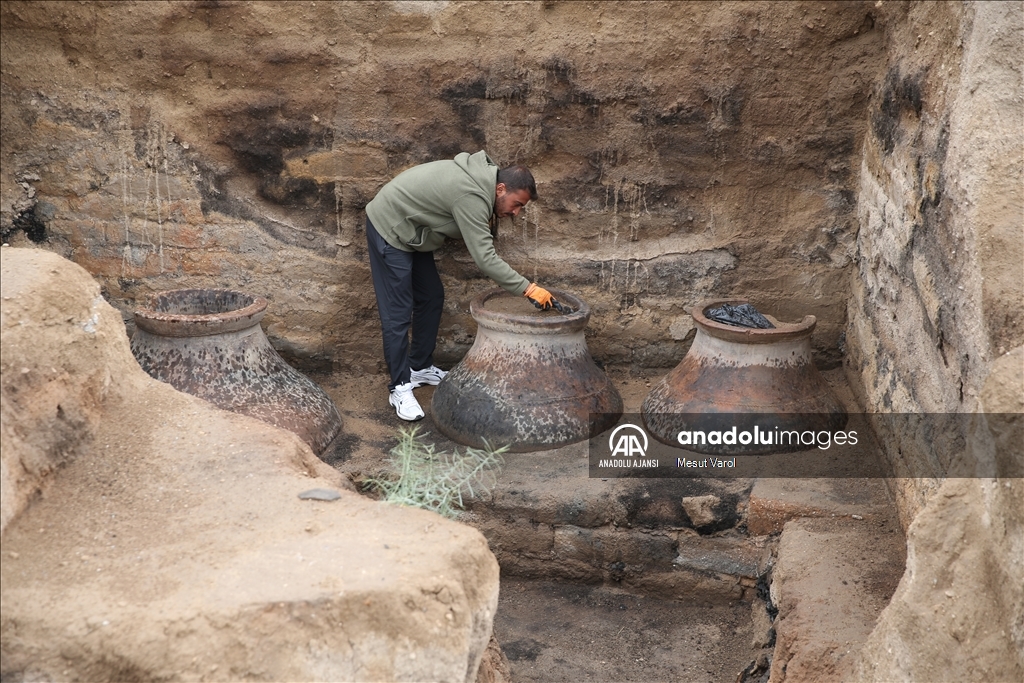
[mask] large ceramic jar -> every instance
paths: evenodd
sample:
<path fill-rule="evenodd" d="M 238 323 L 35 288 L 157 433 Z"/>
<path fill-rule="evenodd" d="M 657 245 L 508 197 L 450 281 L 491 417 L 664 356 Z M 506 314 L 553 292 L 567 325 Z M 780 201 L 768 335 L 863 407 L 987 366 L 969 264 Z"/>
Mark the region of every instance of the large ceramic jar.
<path fill-rule="evenodd" d="M 138 309 L 134 314 L 137 330 L 131 341 L 132 351 L 142 368 L 153 377 L 170 384 L 179 390 L 202 398 L 223 409 L 250 416 L 298 434 L 319 456 L 324 453 L 341 430 L 341 417 L 333 402 L 320 387 L 286 363 L 268 341 L 260 324 L 267 307 L 267 299 L 236 291 L 212 289 L 186 289 L 161 292 L 153 296 L 149 308 Z"/>
<path fill-rule="evenodd" d="M 603 371 L 594 362 L 586 346 L 584 331 L 591 314 L 588 304 L 567 292 L 551 290 L 557 300 L 573 308 L 572 314 L 536 310 L 528 300 L 496 288 L 473 299 L 469 309 L 477 324 L 477 336 L 469 352 L 438 386 L 431 401 L 433 417 L 438 430 L 456 442 L 475 447 L 508 445 L 513 452 L 545 450 L 588 439 L 615 424 L 623 410 L 622 398 Z"/>
<path fill-rule="evenodd" d="M 755 425 L 761 438 L 774 442 L 740 445 L 687 445 L 686 449 L 704 453 L 762 454 L 799 450 L 807 447 L 787 447 L 771 437 L 778 430 L 840 430 L 847 421 L 847 412 L 812 361 L 810 338 L 816 323 L 815 316 L 807 315 L 798 323 L 782 323 L 770 315 L 764 315 L 776 327 L 764 329 L 739 327 L 708 319 L 704 313 L 723 304 L 740 305 L 747 301 L 728 299 L 700 303 L 690 310 L 696 326 L 696 334 L 691 347 L 681 363 L 652 388 L 642 405 L 642 417 L 649 432 L 662 443 L 679 446 L 679 432 L 709 431 L 733 426 L 753 434 Z M 773 433 L 764 437 L 766 429 Z"/>

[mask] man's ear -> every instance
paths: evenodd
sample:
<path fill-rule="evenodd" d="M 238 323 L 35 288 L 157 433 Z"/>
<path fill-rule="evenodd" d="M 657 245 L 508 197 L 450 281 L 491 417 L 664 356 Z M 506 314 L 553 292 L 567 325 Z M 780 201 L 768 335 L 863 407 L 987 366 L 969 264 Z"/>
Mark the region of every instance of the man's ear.
<path fill-rule="evenodd" d="M 496 198 L 501 198 L 507 191 L 505 183 L 499 183 L 496 185 L 495 194 Z"/>

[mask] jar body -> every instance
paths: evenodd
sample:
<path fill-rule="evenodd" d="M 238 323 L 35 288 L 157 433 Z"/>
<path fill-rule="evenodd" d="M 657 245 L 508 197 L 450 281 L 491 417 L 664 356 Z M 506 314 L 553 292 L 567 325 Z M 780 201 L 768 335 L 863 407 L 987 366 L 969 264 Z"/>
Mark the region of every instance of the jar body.
<path fill-rule="evenodd" d="M 265 299 L 229 290 L 173 290 L 155 295 L 150 308 L 135 311 L 137 330 L 131 341 L 132 351 L 142 368 L 153 377 L 170 384 L 180 391 L 200 397 L 223 409 L 250 416 L 297 434 L 319 455 L 324 454 L 341 431 L 342 421 L 335 404 L 320 387 L 285 362 L 269 342 L 260 325 L 267 304 Z"/>
<path fill-rule="evenodd" d="M 622 398 L 603 371 L 596 365 L 588 352 L 583 332 L 591 312 L 583 301 L 564 292 L 553 291 L 555 298 L 575 309 L 573 313 L 539 312 L 535 314 L 506 313 L 500 310 L 513 296 L 499 289 L 482 294 L 471 302 L 471 312 L 478 326 L 473 346 L 460 363 L 439 384 L 432 398 L 432 415 L 438 430 L 454 441 L 477 448 L 507 446 L 514 452 L 541 451 L 588 439 L 613 425 L 622 414 Z"/>
<path fill-rule="evenodd" d="M 810 339 L 816 320 L 808 315 L 799 323 L 781 323 L 768 315 L 776 329 L 750 329 L 730 326 L 707 319 L 702 312 L 725 303 L 747 303 L 739 300 L 705 302 L 691 309 L 697 330 L 694 341 L 684 360 L 653 387 L 643 402 L 642 415 L 647 430 L 662 443 L 678 446 L 680 432 L 707 432 L 735 427 L 740 431 L 768 433 L 772 443 L 726 444 L 690 444 L 684 447 L 699 453 L 728 454 L 764 454 L 807 449 L 798 442 L 779 443 L 778 431 L 834 430 L 843 428 L 847 420 L 846 410 L 812 362 Z"/>

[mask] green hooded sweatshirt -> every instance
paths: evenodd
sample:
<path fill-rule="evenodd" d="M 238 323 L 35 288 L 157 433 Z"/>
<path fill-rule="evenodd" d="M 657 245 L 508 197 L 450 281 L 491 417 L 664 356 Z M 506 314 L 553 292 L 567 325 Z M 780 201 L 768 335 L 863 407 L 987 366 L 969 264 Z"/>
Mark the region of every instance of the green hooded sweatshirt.
<path fill-rule="evenodd" d="M 441 246 L 446 237 L 462 239 L 480 270 L 506 290 L 521 296 L 529 285 L 529 281 L 506 264 L 495 252 L 489 221 L 494 210 L 497 167 L 483 150 L 474 154 L 460 153 L 452 160 L 442 160 L 415 166 L 401 173 L 383 187 L 366 207 L 367 216 L 384 240 L 393 247 L 405 251 L 431 252 Z"/>

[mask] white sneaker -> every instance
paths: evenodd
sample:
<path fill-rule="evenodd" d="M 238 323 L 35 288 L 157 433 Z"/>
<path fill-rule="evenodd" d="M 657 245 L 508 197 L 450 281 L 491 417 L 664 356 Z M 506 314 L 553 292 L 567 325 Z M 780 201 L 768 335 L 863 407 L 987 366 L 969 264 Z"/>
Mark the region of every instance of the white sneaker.
<path fill-rule="evenodd" d="M 398 385 L 390 392 L 389 403 L 396 408 L 396 412 L 399 418 L 408 421 L 416 421 L 422 419 L 425 415 L 419 403 L 413 394 L 413 389 L 415 385 L 412 383 Z"/>
<path fill-rule="evenodd" d="M 425 385 L 431 385 L 436 386 L 449 373 L 433 365 L 429 367 L 421 370 L 412 370 L 410 380 L 413 387 L 419 387 Z"/>

